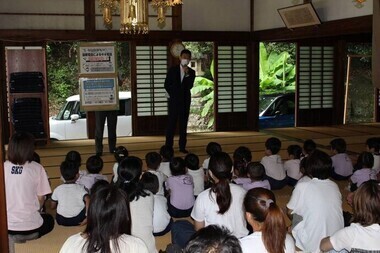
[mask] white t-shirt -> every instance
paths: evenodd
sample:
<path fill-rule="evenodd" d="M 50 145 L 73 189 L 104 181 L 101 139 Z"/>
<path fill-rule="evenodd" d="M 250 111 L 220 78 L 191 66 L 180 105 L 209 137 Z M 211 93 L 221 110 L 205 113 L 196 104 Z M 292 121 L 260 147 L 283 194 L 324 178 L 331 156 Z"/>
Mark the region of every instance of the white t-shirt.
<path fill-rule="evenodd" d="M 265 168 L 266 175 L 276 180 L 280 180 L 278 181 L 285 179 L 286 176 L 284 168 L 281 157 L 280 155 L 276 154 L 277 155 L 264 156 L 261 161 Z"/>
<path fill-rule="evenodd" d="M 377 171 L 379 168 L 380 170 L 380 154 L 376 154 L 372 153 L 374 158 L 374 164 L 372 168 L 373 169 Z"/>
<path fill-rule="evenodd" d="M 322 239 L 333 234 L 344 227 L 342 205 L 342 196 L 336 183 L 328 179 L 324 180 L 314 178 L 308 182 L 297 183 L 293 191 L 287 207 L 292 210 L 292 214 L 296 214 L 302 216 L 302 221 L 295 226 L 292 231 L 293 237 L 295 238 L 297 247 L 305 251 L 312 252 L 319 252 L 319 244 Z"/>
<path fill-rule="evenodd" d="M 194 195 L 196 196 L 200 194 L 204 189 L 204 170 L 201 168 L 197 170 L 192 170 L 188 169 L 188 174 L 192 176 L 194 185 Z"/>
<path fill-rule="evenodd" d="M 148 193 L 151 195 L 144 197 L 139 196 L 138 200 L 134 200 L 130 202 L 130 207 L 131 217 L 132 223 L 131 234 L 143 240 L 146 245 L 148 249 L 149 253 L 157 252 L 155 243 L 155 239 L 153 235 L 153 223 L 154 201 L 154 195 L 150 192 Z"/>
<path fill-rule="evenodd" d="M 172 176 L 170 169 L 170 162 L 161 162 L 159 168 L 156 170 L 159 171 L 166 175 L 166 177 L 168 177 Z"/>
<path fill-rule="evenodd" d="M 227 227 L 232 233 L 234 235 L 238 238 L 246 236 L 248 232 L 246 225 L 245 215 L 243 209 L 243 202 L 246 192 L 243 188 L 239 186 L 234 184 L 230 184 L 230 187 L 232 198 L 231 204 L 228 210 L 223 214 L 218 214 L 219 208 L 216 199 L 215 193 L 212 192 L 210 196 L 210 189 L 208 189 L 199 194 L 195 202 L 191 215 L 192 218 L 197 221 L 200 222 L 204 221 L 206 226 L 213 224 Z"/>
<path fill-rule="evenodd" d="M 28 162 L 23 165 L 15 165 L 9 161 L 5 161 L 4 164 L 5 189 L 6 197 L 7 217 L 8 229 L 15 231 L 26 231 L 39 228 L 43 224 L 43 220 L 39 212 L 40 206 L 38 199 L 38 196 L 43 196 L 51 193 L 51 189 L 45 169 L 39 164 L 35 162 Z"/>
<path fill-rule="evenodd" d="M 117 238 L 120 251 L 121 252 L 146 253 L 150 253 L 142 240 L 133 236 L 124 234 Z M 80 235 L 82 233 L 78 233 L 69 237 L 65 242 L 61 248 L 60 253 L 86 253 L 88 249 L 83 247 L 87 240 Z M 113 243 L 110 241 L 111 252 L 115 252 L 113 247 Z"/>
<path fill-rule="evenodd" d="M 157 176 L 159 184 L 159 188 L 157 193 L 155 194 L 159 194 L 164 195 L 164 183 L 167 179 L 167 176 L 163 173 L 159 171 L 156 171 L 149 169 L 147 172 L 151 173 Z"/>
<path fill-rule="evenodd" d="M 298 180 L 297 185 L 299 183 L 308 182 L 312 180 L 309 176 L 306 176 L 304 175 Z"/>
<path fill-rule="evenodd" d="M 88 193 L 83 185 L 78 184 L 74 183 L 64 183 L 66 184 L 59 185 L 53 192 L 51 199 L 56 202 L 58 202 L 57 209 L 57 213 L 66 218 L 71 218 L 77 216 L 85 207 L 85 203 L 84 198 Z"/>
<path fill-rule="evenodd" d="M 286 172 L 287 176 L 288 176 L 294 179 L 299 180 L 303 175 L 300 171 L 300 159 L 290 159 L 292 160 L 285 161 L 284 164 L 284 168 Z"/>
<path fill-rule="evenodd" d="M 153 224 L 153 232 L 156 233 L 162 232 L 167 227 L 170 222 L 171 217 L 168 212 L 167 209 L 167 200 L 164 196 L 159 194 L 155 194 L 154 197 L 154 203 Z"/>
<path fill-rule="evenodd" d="M 113 167 L 112 171 L 113 169 L 113 177 L 112 181 L 115 183 L 117 182 L 118 178 L 118 168 L 119 164 L 118 163 L 114 163 Z"/>
<path fill-rule="evenodd" d="M 268 252 L 264 245 L 262 238 L 262 233 L 261 231 L 259 232 L 255 232 L 247 236 L 240 239 L 240 244 L 242 248 L 242 252 L 245 253 L 253 253 L 251 252 L 260 253 L 266 253 Z M 292 253 L 296 252 L 295 249 L 294 239 L 292 238 L 290 234 L 286 234 L 285 243 L 285 253 Z"/>
<path fill-rule="evenodd" d="M 330 237 L 330 241 L 335 251 L 339 251 L 345 249 L 348 251 L 355 249 L 371 251 L 376 251 L 380 252 L 380 224 L 373 224 L 369 226 L 364 227 L 357 223 L 353 223 L 348 227 L 346 227 L 340 230 L 335 233 Z"/>
<path fill-rule="evenodd" d="M 205 159 L 202 165 L 203 170 L 204 169 L 208 169 L 210 158 L 211 157 L 209 157 Z"/>

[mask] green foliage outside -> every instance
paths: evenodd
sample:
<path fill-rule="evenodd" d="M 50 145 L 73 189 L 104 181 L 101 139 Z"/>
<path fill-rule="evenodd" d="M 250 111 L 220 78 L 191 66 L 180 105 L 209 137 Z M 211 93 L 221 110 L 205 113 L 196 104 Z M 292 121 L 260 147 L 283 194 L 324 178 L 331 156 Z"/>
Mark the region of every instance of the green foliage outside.
<path fill-rule="evenodd" d="M 200 113 L 200 117 L 204 117 L 203 118 L 207 125 L 207 128 L 211 130 L 213 128 L 214 122 L 214 82 L 211 80 L 207 78 L 203 77 L 196 77 L 194 82 L 194 86 L 192 90 L 191 91 L 192 95 L 195 95 L 200 94 L 201 96 L 200 103 L 201 101 L 202 105 L 197 111 L 193 111 L 193 113 Z M 211 64 L 210 69 L 210 73 L 213 79 L 214 73 L 214 61 L 212 61 Z"/>
<path fill-rule="evenodd" d="M 46 46 L 47 58 L 48 79 L 49 85 L 49 102 L 50 106 L 49 110 L 51 115 L 55 115 L 63 104 L 66 98 L 74 94 L 78 94 L 78 71 L 77 42 L 54 42 L 50 43 Z"/>
<path fill-rule="evenodd" d="M 191 91 L 193 98 L 193 105 L 191 108 L 191 118 L 195 118 L 196 120 L 194 128 L 197 128 L 197 130 L 213 130 L 214 122 L 214 72 L 213 49 L 214 47 L 212 42 L 184 42 L 185 47 L 192 52 L 192 59 L 200 60 L 201 68 L 203 72 L 202 76 L 198 76 L 195 78 L 194 85 Z"/>
<path fill-rule="evenodd" d="M 288 46 L 283 46 L 281 42 L 277 48 L 275 43 L 269 43 L 268 46 L 263 43 L 260 43 L 260 58 L 259 63 L 260 65 L 259 70 L 260 90 L 261 94 L 283 93 L 295 91 L 296 73 L 295 61 L 294 50 Z M 283 50 L 289 50 L 291 53 L 287 51 L 280 51 Z"/>

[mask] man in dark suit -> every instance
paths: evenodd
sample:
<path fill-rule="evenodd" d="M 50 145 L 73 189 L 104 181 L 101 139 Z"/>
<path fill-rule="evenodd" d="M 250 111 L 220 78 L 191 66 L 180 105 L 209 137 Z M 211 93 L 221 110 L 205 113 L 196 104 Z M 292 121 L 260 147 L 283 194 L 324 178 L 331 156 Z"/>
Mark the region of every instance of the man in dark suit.
<path fill-rule="evenodd" d="M 166 145 L 173 147 L 173 140 L 177 122 L 179 122 L 179 148 L 181 153 L 189 153 L 186 149 L 187 137 L 187 126 L 190 108 L 191 99 L 191 95 L 190 91 L 193 86 L 195 75 L 195 71 L 188 66 L 191 59 L 191 53 L 188 49 L 181 50 L 180 59 L 180 64 L 176 66 L 171 67 L 168 72 L 165 81 L 165 88 L 168 95 L 169 110 L 168 117 L 168 122 L 166 132 Z"/>

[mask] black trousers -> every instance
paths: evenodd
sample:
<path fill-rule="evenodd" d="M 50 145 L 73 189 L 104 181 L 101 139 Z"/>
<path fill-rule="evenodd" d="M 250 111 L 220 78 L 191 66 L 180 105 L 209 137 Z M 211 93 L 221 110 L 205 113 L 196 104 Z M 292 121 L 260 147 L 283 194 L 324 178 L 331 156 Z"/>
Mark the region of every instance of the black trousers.
<path fill-rule="evenodd" d="M 166 142 L 165 144 L 171 147 L 173 147 L 173 141 L 177 123 L 178 120 L 179 126 L 179 149 L 182 150 L 186 148 L 187 140 L 187 127 L 189 115 L 190 106 L 190 102 L 180 105 L 173 103 L 169 102 L 169 110 L 168 121 L 166 131 Z"/>
<path fill-rule="evenodd" d="M 118 111 L 96 111 L 95 114 L 95 120 L 96 124 L 95 133 L 95 139 L 96 153 L 102 153 L 103 151 L 103 137 L 105 121 L 107 120 L 108 137 L 109 149 L 110 152 L 113 152 L 116 147 L 116 138 L 117 140 L 116 131 L 117 121 Z"/>

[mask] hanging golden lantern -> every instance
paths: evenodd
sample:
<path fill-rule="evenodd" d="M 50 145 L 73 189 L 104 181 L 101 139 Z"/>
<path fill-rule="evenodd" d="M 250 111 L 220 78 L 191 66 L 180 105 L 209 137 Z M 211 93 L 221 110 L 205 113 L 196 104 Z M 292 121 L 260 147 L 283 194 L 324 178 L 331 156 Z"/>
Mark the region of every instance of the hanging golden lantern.
<path fill-rule="evenodd" d="M 120 0 L 120 21 L 121 25 L 120 29 L 120 33 L 125 34 L 147 34 L 149 30 L 148 21 L 148 0 Z"/>
<path fill-rule="evenodd" d="M 107 29 L 111 29 L 112 27 L 112 15 L 115 13 L 116 9 L 116 1 L 112 0 L 99 0 L 99 5 L 101 9 L 102 7 L 104 25 Z"/>

